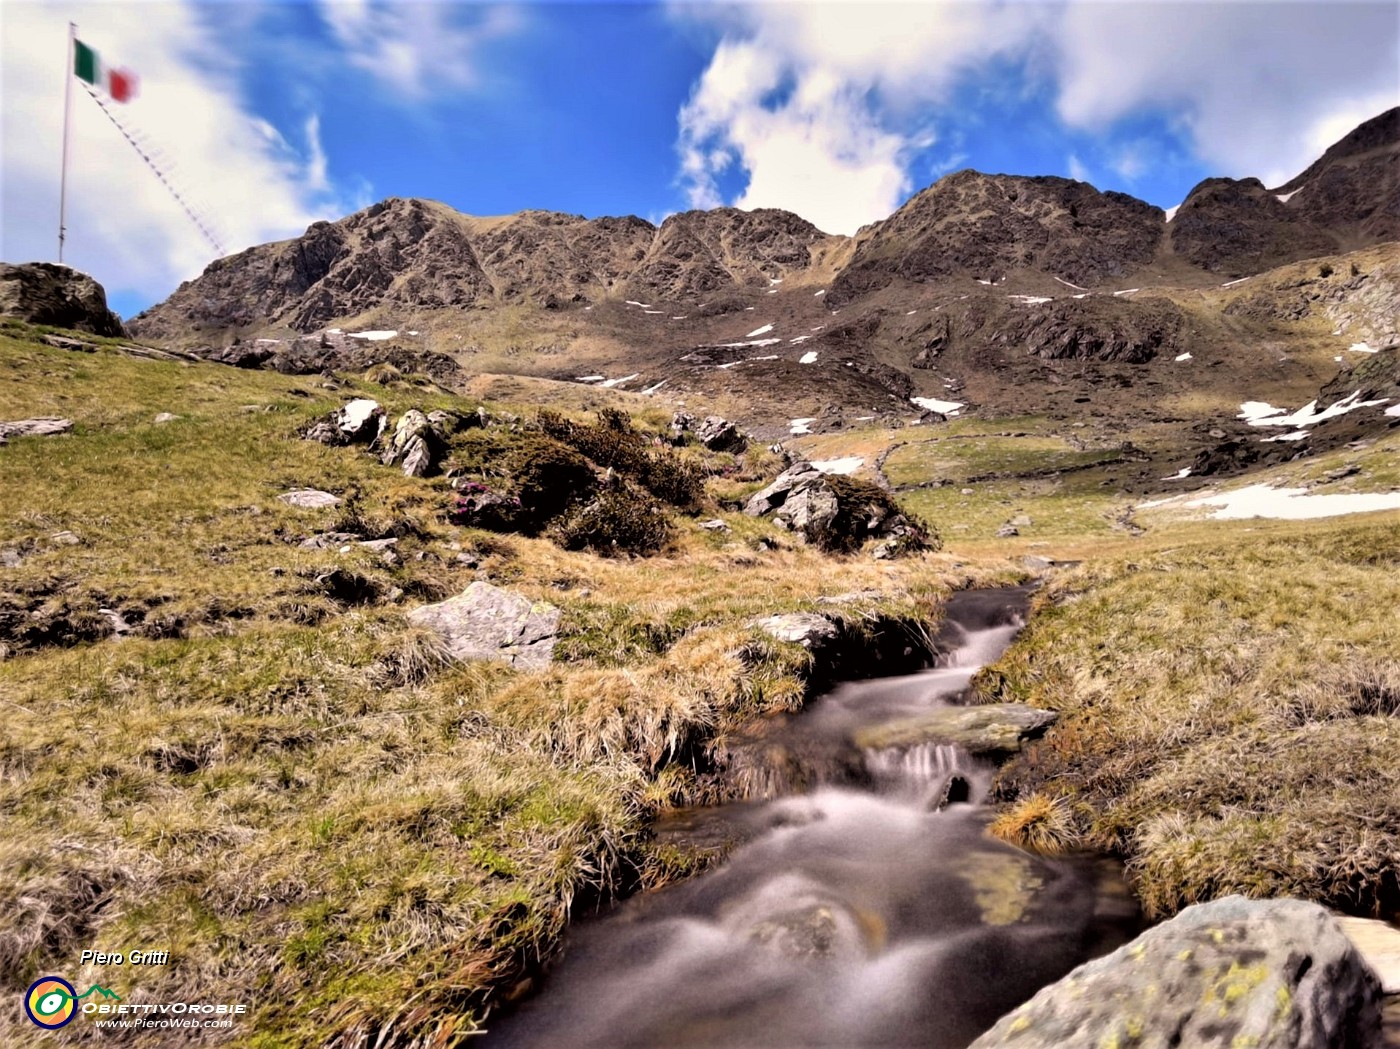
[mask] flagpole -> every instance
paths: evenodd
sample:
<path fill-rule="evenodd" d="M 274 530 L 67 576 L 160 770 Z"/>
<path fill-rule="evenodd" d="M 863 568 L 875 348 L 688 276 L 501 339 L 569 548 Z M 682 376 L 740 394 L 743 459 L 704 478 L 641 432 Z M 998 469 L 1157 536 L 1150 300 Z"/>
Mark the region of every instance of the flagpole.
<path fill-rule="evenodd" d="M 71 99 L 76 33 L 76 24 L 70 21 L 65 66 L 65 102 L 63 132 L 58 243 L 58 262 L 62 264 L 66 231 L 66 178 L 69 155 L 69 128 L 71 113 Z"/>

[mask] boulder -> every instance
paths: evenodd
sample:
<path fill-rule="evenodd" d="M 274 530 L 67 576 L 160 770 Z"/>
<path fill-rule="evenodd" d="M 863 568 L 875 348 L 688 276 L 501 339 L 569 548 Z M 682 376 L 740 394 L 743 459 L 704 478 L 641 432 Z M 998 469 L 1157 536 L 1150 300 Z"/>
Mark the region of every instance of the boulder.
<path fill-rule="evenodd" d="M 104 288 L 90 277 L 66 266 L 50 263 L 0 264 L 0 314 L 16 317 L 28 322 L 84 331 L 101 336 L 125 338 L 127 333 L 119 317 L 108 309 Z"/>
<path fill-rule="evenodd" d="M 804 460 L 795 463 L 783 472 L 768 486 L 748 499 L 743 511 L 750 516 L 762 516 L 773 512 L 784 505 L 791 494 L 807 485 L 818 481 L 824 476 L 811 463 Z"/>
<path fill-rule="evenodd" d="M 29 419 L 5 422 L 0 422 L 0 438 L 56 435 L 72 431 L 73 424 L 71 420 L 54 417 L 40 417 Z"/>
<path fill-rule="evenodd" d="M 325 418 L 315 423 L 303 433 L 303 438 L 330 445 L 373 444 L 383 432 L 387 423 L 383 408 L 376 401 L 366 398 L 358 398 L 348 402 Z"/>
<path fill-rule="evenodd" d="M 54 334 L 44 334 L 39 337 L 39 341 L 50 346 L 75 352 L 81 352 L 92 353 L 96 351 L 96 345 L 92 343 Z"/>
<path fill-rule="evenodd" d="M 892 557 L 929 548 L 931 538 L 925 529 L 902 513 L 892 498 L 873 484 L 836 474 L 824 474 L 808 461 L 798 461 L 780 474 L 772 483 L 748 499 L 743 511 L 750 516 L 771 515 L 776 525 L 801 533 L 805 539 L 829 551 L 852 551 L 869 539 L 889 539 L 875 550 L 876 557 Z"/>
<path fill-rule="evenodd" d="M 545 602 L 532 602 L 518 594 L 479 581 L 473 583 L 461 594 L 439 603 L 422 606 L 408 613 L 409 622 L 432 629 L 442 637 L 451 656 L 458 660 L 501 659 L 524 669 L 538 669 L 549 665 L 557 639 L 561 614 L 559 609 Z"/>
<path fill-rule="evenodd" d="M 311 489 L 294 489 L 277 497 L 281 501 L 289 505 L 302 508 L 316 508 L 332 506 L 339 504 L 340 498 L 328 492 Z"/>
<path fill-rule="evenodd" d="M 1379 993 L 1376 978 L 1327 911 L 1316 904 L 1295 900 L 1254 900 L 1235 895 L 1189 908 L 1109 955 L 1081 966 L 1004 1017 L 970 1049 L 1058 1049 L 1065 1046 L 1130 1046 L 1148 1049 L 1189 1046 L 1193 1049 L 1363 1049 L 1379 1042 Z"/>
<path fill-rule="evenodd" d="M 813 613 L 785 613 L 750 620 L 747 625 L 760 630 L 779 641 L 798 643 L 808 648 L 818 648 L 837 639 L 840 632 L 835 623 L 826 616 Z"/>
<path fill-rule="evenodd" d="M 695 434 L 700 443 L 710 450 L 719 452 L 742 453 L 747 447 L 747 438 L 735 424 L 719 416 L 707 416 L 695 429 Z"/>
<path fill-rule="evenodd" d="M 410 409 L 399 419 L 394 432 L 383 452 L 382 461 L 385 465 L 398 466 L 406 476 L 421 477 L 430 475 L 437 470 L 445 447 L 443 437 L 423 413 L 415 409 Z"/>
<path fill-rule="evenodd" d="M 1003 754 L 1019 752 L 1025 742 L 1038 736 L 1059 717 L 1056 712 L 1034 708 L 1023 704 L 1007 703 L 972 706 L 953 706 L 935 707 L 917 715 L 883 723 L 860 730 L 854 740 L 859 747 L 873 750 L 911 747 L 923 744 L 956 744 L 973 754 Z"/>

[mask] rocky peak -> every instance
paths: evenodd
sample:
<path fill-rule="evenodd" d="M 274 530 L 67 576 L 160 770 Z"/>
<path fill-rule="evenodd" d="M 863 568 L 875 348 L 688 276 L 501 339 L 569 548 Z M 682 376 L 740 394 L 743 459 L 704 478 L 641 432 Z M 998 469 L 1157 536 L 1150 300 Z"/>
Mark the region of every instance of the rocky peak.
<path fill-rule="evenodd" d="M 1089 286 L 1127 273 L 1151 261 L 1161 235 L 1162 210 L 1119 192 L 1101 192 L 1085 183 L 1063 178 L 989 175 L 969 169 L 947 176 L 913 197 L 890 218 L 870 228 L 828 297 L 836 305 L 900 279 L 917 283 L 962 274 L 990 280 L 1012 269 L 1033 269 Z"/>

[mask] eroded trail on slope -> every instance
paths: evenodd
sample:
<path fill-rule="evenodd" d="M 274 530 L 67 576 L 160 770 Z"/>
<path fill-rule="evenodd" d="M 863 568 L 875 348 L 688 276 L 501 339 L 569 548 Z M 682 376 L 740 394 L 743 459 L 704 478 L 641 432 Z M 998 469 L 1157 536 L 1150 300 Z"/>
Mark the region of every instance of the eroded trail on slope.
<path fill-rule="evenodd" d="M 739 831 L 746 840 L 717 868 L 684 884 L 630 900 L 611 915 L 574 930 L 564 958 L 534 999 L 495 1026 L 486 1044 L 513 1049 L 572 1047 L 703 1047 L 789 1049 L 820 1047 L 963 1047 L 1005 1013 L 1077 964 L 1123 943 L 1139 930 L 1138 914 L 1111 864 L 1093 857 L 1045 858 L 1029 855 L 985 835 L 989 813 L 981 804 L 994 770 L 955 747 L 924 745 L 902 750 L 860 751 L 850 742 L 858 731 L 957 701 L 975 671 L 1004 652 L 1023 621 L 1025 591 L 969 591 L 952 599 L 940 638 L 938 666 L 921 674 L 842 685 L 762 739 L 762 748 L 803 756 L 801 767 L 822 769 L 809 792 L 682 814 L 681 821 L 691 836 Z"/>

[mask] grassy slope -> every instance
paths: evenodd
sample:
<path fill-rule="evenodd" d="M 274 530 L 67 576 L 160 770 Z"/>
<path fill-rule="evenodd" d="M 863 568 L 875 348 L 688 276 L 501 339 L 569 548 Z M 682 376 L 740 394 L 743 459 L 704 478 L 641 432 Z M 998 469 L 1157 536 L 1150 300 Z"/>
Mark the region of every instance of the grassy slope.
<path fill-rule="evenodd" d="M 104 607 L 119 609 L 143 636 L 61 645 L 35 640 L 0 662 L 0 905 L 11 917 L 0 929 L 0 969 L 13 993 L 42 971 L 119 985 L 122 993 L 248 1001 L 254 1008 L 240 1045 L 363 1044 L 466 1032 L 550 950 L 573 905 L 674 874 L 673 858 L 649 852 L 639 832 L 657 804 L 694 797 L 700 786 L 680 757 L 734 723 L 800 702 L 809 660 L 801 648 L 762 641 L 743 621 L 754 614 L 814 607 L 817 596 L 876 588 L 883 609 L 926 618 L 951 586 L 1016 576 L 1001 560 L 969 566 L 948 555 L 895 563 L 821 557 L 763 523 L 728 513 L 730 537 L 686 525 L 674 550 L 645 562 L 609 561 L 516 536 L 505 539 L 446 526 L 442 482 L 407 479 L 360 453 L 296 440 L 297 428 L 355 393 L 374 396 L 392 410 L 457 404 L 452 396 L 406 383 L 325 390 L 318 378 L 129 359 L 107 344 L 93 355 L 43 348 L 15 328 L 0 338 L 0 419 L 60 413 L 76 420 L 72 435 L 14 440 L 0 452 L 0 549 L 23 552 L 24 561 L 0 574 L 0 600 L 65 640 L 101 633 Z M 562 606 L 566 633 L 552 669 L 531 675 L 488 663 L 448 668 L 432 639 L 403 622 L 406 607 L 462 588 L 481 577 Z M 365 552 L 303 549 L 300 539 L 335 527 L 400 534 L 398 566 Z M 87 946 L 172 950 L 167 969 L 77 968 L 77 951 Z M 356 494 L 345 507 L 297 511 L 274 498 L 292 485 Z M 357 575 L 369 599 L 349 605 L 318 580 L 337 567 Z M 454 544 L 479 553 L 479 570 L 456 562 Z M 182 418 L 157 426 L 161 410 Z M 76 546 L 51 538 L 67 529 Z"/>

